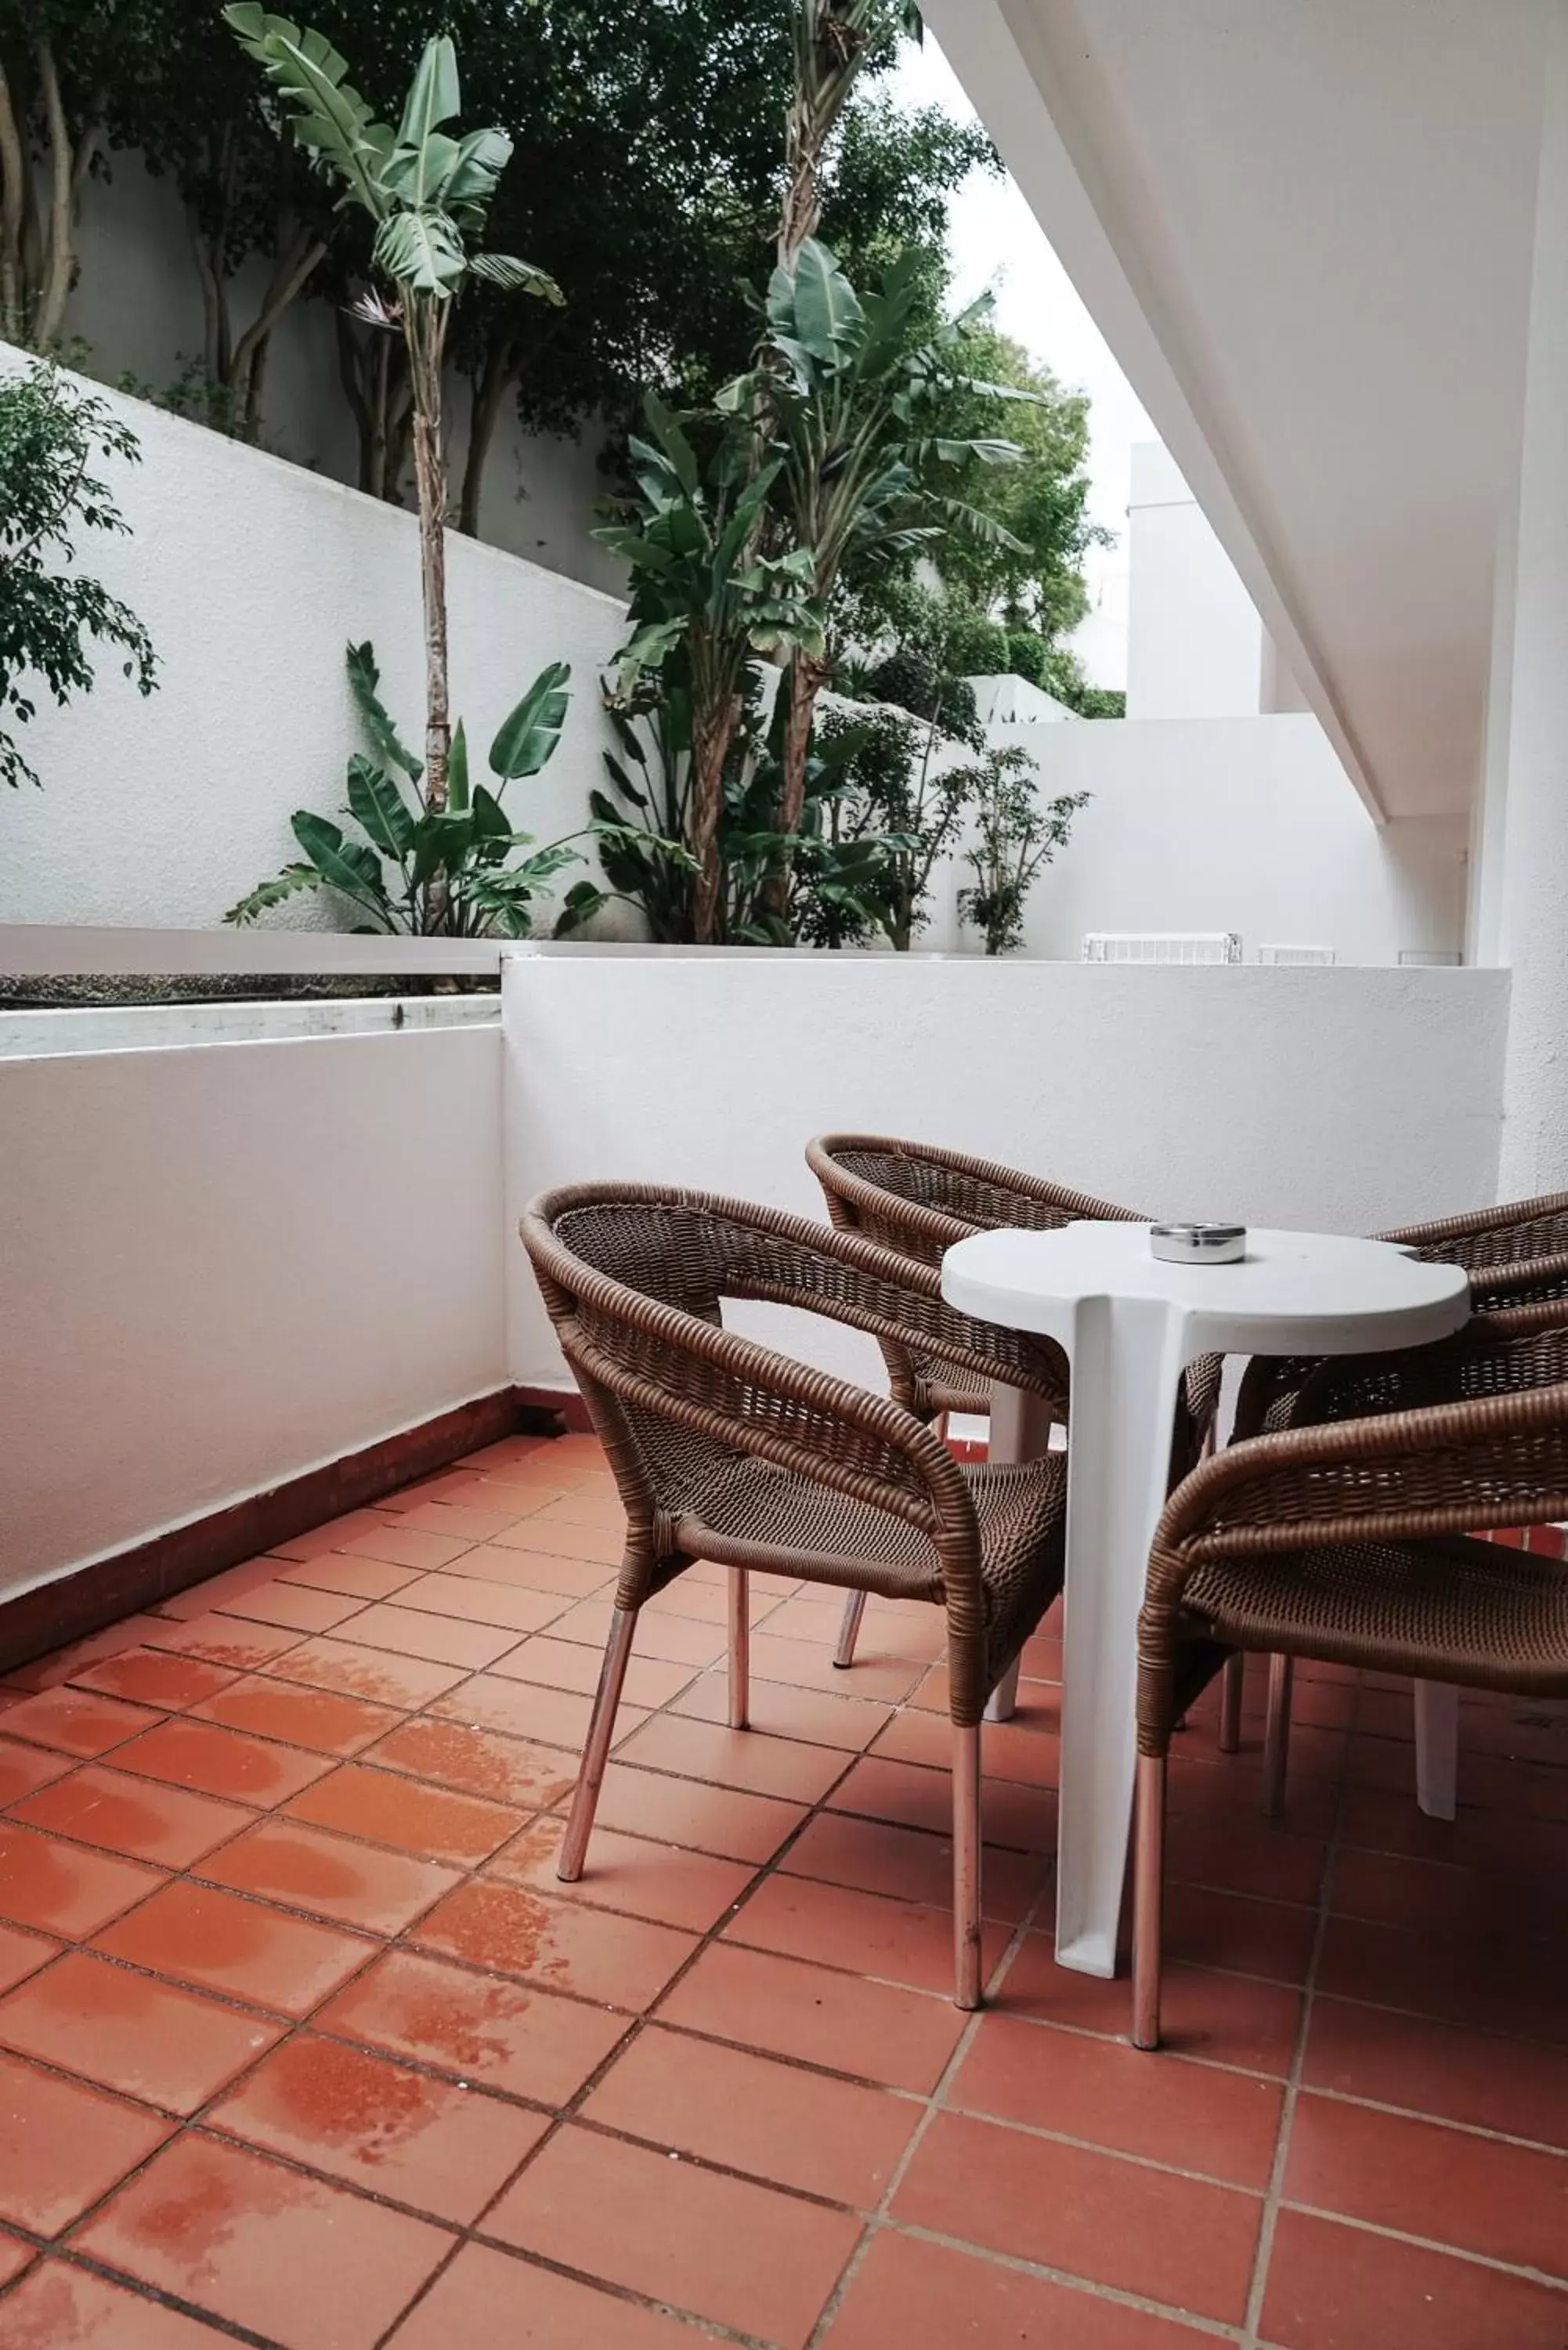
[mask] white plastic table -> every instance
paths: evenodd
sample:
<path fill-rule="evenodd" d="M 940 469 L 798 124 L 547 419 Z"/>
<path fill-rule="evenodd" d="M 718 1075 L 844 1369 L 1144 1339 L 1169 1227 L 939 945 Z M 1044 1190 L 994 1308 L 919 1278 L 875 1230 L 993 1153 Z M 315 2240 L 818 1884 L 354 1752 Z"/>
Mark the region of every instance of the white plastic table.
<path fill-rule="evenodd" d="M 1165 1501 L 1178 1384 L 1185 1366 L 1204 1354 L 1344 1355 L 1423 1344 L 1452 1333 L 1469 1315 L 1468 1277 L 1460 1267 L 1419 1262 L 1391 1244 L 1361 1239 L 1264 1230 L 1250 1232 L 1245 1260 L 1231 1265 L 1168 1264 L 1151 1256 L 1147 1224 L 1079 1221 L 1054 1232 L 991 1231 L 956 1243 L 942 1259 L 941 1292 L 953 1307 L 992 1323 L 1054 1338 L 1067 1352 L 1071 1372 L 1056 1938 L 1057 1962 L 1092 1975 L 1113 1976 L 1134 1779 L 1137 1623 L 1153 1535 Z"/>

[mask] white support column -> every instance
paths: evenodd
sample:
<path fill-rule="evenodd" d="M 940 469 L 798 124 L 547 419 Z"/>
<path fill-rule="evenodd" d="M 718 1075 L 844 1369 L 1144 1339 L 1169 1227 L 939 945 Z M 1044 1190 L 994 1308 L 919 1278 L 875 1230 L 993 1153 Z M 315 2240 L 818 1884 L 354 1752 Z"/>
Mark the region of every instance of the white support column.
<path fill-rule="evenodd" d="M 1503 789 L 1491 828 L 1501 835 L 1500 861 L 1483 890 L 1483 917 L 1496 905 L 1497 960 L 1511 968 L 1511 991 L 1499 1196 L 1506 1199 L 1568 1186 L 1568 12 L 1558 6 L 1545 86 L 1512 594 L 1499 593 L 1500 627 L 1511 623 L 1511 659 L 1494 684 L 1493 750 L 1505 752 L 1504 775 L 1489 777 L 1489 795 Z"/>

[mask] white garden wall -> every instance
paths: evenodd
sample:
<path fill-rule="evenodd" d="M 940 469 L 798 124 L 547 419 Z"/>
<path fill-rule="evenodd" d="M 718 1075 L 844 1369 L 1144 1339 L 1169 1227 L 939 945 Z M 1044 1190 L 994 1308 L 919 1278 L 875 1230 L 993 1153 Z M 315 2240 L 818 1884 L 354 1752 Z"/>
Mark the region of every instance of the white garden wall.
<path fill-rule="evenodd" d="M 86 540 L 78 558 L 142 617 L 161 660 L 161 690 L 144 702 L 106 657 L 96 691 L 62 712 L 45 702 L 25 743 L 44 789 L 7 794 L 0 868 L 0 922 L 212 927 L 236 899 L 296 853 L 287 818 L 301 805 L 331 815 L 342 806 L 344 762 L 360 743 L 342 669 L 347 640 L 374 640 L 387 698 L 416 747 L 424 702 L 416 522 L 411 515 L 135 400 L 109 395 L 141 442 L 142 464 L 111 471 L 132 536 Z M 466 719 L 478 774 L 498 723 L 546 661 L 570 661 L 575 699 L 560 749 L 544 777 L 511 786 L 506 804 L 519 825 L 547 838 L 582 824 L 587 789 L 601 778 L 600 672 L 624 633 L 617 598 L 452 533 L 448 536 L 452 709 Z M 268 921 L 322 922 L 325 910 L 307 899 Z M 0 365 L 20 363 L 0 345 Z"/>
<path fill-rule="evenodd" d="M 833 1128 L 904 1134 L 998 1159 L 1150 1211 L 1353 1232 L 1466 1208 L 1494 1198 L 1509 977 L 1504 972 L 1137 969 L 915 956 L 715 955 L 566 946 L 510 953 L 504 981 L 509 1227 L 530 1195 L 547 1185 L 598 1178 L 676 1181 L 823 1214 L 801 1152 L 813 1132 Z M 514 1378 L 528 1385 L 558 1383 L 563 1370 L 520 1250 L 510 1257 L 510 1353 Z M 820 1359 L 848 1365 L 842 1342 L 815 1342 Z"/>
<path fill-rule="evenodd" d="M 242 1013 L 67 1014 L 16 1020 L 0 1062 L 0 1313 L 7 1371 L 0 1385 L 0 1596 L 18 1590 L 367 1445 L 505 1383 L 500 1033 L 462 1005 L 460 1025 L 392 1027 L 393 1004 L 365 1008 L 334 1007 L 339 1026 L 375 1022 L 379 1032 L 230 1042 Z M 154 1038 L 181 1024 L 184 1043 L 118 1050 L 128 1034 Z M 426 1003 L 407 1007 L 411 1020 L 440 1016 Z"/>

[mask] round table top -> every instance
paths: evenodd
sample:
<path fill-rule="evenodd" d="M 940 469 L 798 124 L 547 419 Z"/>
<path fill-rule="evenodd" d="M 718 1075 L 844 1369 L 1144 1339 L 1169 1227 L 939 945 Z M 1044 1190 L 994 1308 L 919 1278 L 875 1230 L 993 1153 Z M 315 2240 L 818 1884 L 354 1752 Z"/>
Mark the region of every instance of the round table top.
<path fill-rule="evenodd" d="M 1366 1352 L 1426 1343 L 1449 1334 L 1469 1316 L 1469 1279 L 1460 1266 L 1418 1261 L 1394 1244 L 1362 1238 L 1272 1230 L 1249 1230 L 1245 1257 L 1231 1264 L 1173 1263 L 1151 1255 L 1147 1223 L 1080 1220 L 1054 1231 L 996 1230 L 971 1236 L 949 1249 L 942 1259 L 941 1291 L 950 1305 L 981 1320 L 1062 1338 L 1078 1303 L 1097 1298 L 1140 1300 L 1164 1305 L 1186 1323 L 1197 1351 L 1328 1354 Z"/>

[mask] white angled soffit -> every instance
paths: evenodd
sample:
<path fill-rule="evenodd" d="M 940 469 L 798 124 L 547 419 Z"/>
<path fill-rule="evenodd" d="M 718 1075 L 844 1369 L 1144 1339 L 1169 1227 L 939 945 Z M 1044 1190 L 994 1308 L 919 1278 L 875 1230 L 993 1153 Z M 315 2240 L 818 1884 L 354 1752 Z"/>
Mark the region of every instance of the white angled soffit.
<path fill-rule="evenodd" d="M 1461 812 L 1480 771 L 1498 530 L 1517 456 L 1533 220 L 1545 0 L 926 0 L 926 16 L 1049 238 L 1237 567 L 1272 637 L 1375 818 Z"/>

